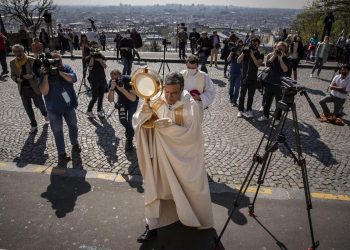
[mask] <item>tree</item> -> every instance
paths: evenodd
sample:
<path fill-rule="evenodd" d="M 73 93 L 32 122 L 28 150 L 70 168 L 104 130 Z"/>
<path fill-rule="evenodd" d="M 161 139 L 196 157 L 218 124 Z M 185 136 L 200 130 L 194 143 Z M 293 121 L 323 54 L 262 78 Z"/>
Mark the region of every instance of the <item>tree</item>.
<path fill-rule="evenodd" d="M 56 5 L 54 5 L 53 0 L 1 0 L 0 9 L 0 13 L 9 17 L 13 18 L 32 30 L 34 34 L 38 31 L 43 21 L 43 15 L 46 8 L 50 12 L 56 9 Z"/>
<path fill-rule="evenodd" d="M 308 38 L 315 32 L 322 33 L 324 24 L 323 22 L 325 17 L 329 11 L 332 11 L 335 17 L 335 22 L 333 25 L 331 36 L 331 40 L 335 42 L 343 29 L 348 35 L 350 31 L 350 0 L 313 0 L 297 17 L 292 27 L 295 30 L 301 31 L 304 41 L 308 41 Z"/>

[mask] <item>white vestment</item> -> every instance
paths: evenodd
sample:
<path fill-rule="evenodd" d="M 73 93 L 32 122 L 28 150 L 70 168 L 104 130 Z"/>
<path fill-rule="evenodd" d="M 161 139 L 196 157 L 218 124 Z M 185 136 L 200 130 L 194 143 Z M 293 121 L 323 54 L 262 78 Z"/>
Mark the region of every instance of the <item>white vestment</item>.
<path fill-rule="evenodd" d="M 151 229 L 159 228 L 173 223 L 180 220 L 184 225 L 201 229 L 209 228 L 213 227 L 213 219 L 210 194 L 206 171 L 204 167 L 204 145 L 201 121 L 199 115 L 199 106 L 185 89 L 181 95 L 181 99 L 171 106 L 167 105 L 163 94 L 158 100 L 151 102 L 151 106 L 155 114 L 160 118 L 170 118 L 175 124 L 168 127 L 148 129 L 141 126 L 143 123 L 150 118 L 152 114 L 141 112 L 141 105 L 133 117 L 133 124 L 135 131 L 137 146 L 137 152 L 139 167 L 144 180 L 145 194 L 145 214 L 147 223 Z"/>
<path fill-rule="evenodd" d="M 208 74 L 199 70 L 193 75 L 189 74 L 188 70 L 184 70 L 180 72 L 183 75 L 184 79 L 184 89 L 188 91 L 189 92 L 193 90 L 198 90 L 200 94 L 202 108 L 205 109 L 214 102 L 216 91 L 215 87 L 212 80 L 211 79 Z"/>

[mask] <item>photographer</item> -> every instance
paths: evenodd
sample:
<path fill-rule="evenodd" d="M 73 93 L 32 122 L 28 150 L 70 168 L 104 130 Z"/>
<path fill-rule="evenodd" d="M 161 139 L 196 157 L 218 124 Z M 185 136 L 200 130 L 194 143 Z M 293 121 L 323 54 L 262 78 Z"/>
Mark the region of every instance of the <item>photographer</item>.
<path fill-rule="evenodd" d="M 138 104 L 138 98 L 132 89 L 130 82 L 131 78 L 125 75 L 123 76 L 119 70 L 112 70 L 110 74 L 111 76 L 111 80 L 109 85 L 108 100 L 110 102 L 114 102 L 114 97 L 115 91 L 118 95 L 118 101 L 116 107 L 118 110 L 119 120 L 121 124 L 125 127 L 126 131 L 125 133 L 126 137 L 125 150 L 129 151 L 133 149 L 133 143 L 132 143 L 134 135 L 134 131 L 132 125 L 132 119 L 133 115 L 136 111 Z"/>
<path fill-rule="evenodd" d="M 198 40 L 197 42 L 199 47 L 198 51 L 199 61 L 200 65 L 201 63 L 201 68 L 200 70 L 206 73 L 208 73 L 208 71 L 206 67 L 206 63 L 209 56 L 212 48 L 213 48 L 211 39 L 207 37 L 207 32 L 203 31 L 201 34 L 201 36 Z"/>
<path fill-rule="evenodd" d="M 80 153 L 81 149 L 78 142 L 78 134 L 77 119 L 75 109 L 78 105 L 76 94 L 73 85 L 77 80 L 76 74 L 70 66 L 63 64 L 61 57 L 58 53 L 53 53 L 52 56 L 53 62 L 50 62 L 48 66 L 46 63 L 41 67 L 39 81 L 39 89 L 44 96 L 47 107 L 50 124 L 55 140 L 59 161 L 67 161 L 71 160 L 71 157 L 67 156 L 65 149 L 64 135 L 63 130 L 63 117 L 69 129 L 69 136 L 73 151 Z"/>
<path fill-rule="evenodd" d="M 121 36 L 119 32 L 117 32 L 114 40 L 116 52 L 117 58 L 117 60 L 119 60 L 120 48 L 120 43 L 123 37 Z"/>
<path fill-rule="evenodd" d="M 288 45 L 284 42 L 279 42 L 276 47 L 276 49 L 267 56 L 266 66 L 270 68 L 270 71 L 268 76 L 267 83 L 265 87 L 264 98 L 265 101 L 263 109 L 263 115 L 257 119 L 260 121 L 264 121 L 268 120 L 269 116 L 270 108 L 274 97 L 277 104 L 282 99 L 281 78 L 287 76 L 290 70 L 290 63 L 286 55 L 287 47 Z M 278 112 L 276 119 L 280 121 L 281 113 L 282 112 Z"/>
<path fill-rule="evenodd" d="M 233 46 L 229 55 L 227 59 L 228 62 L 231 62 L 230 67 L 230 83 L 229 92 L 230 102 L 235 106 L 237 106 L 237 100 L 239 95 L 241 76 L 241 71 L 240 64 L 237 63 L 238 56 L 241 54 L 243 46 L 243 41 L 239 40 L 237 44 L 237 46 Z"/>
<path fill-rule="evenodd" d="M 133 42 L 130 36 L 130 30 L 127 30 L 127 32 L 126 36 L 121 39 L 120 44 L 121 57 L 123 64 L 123 75 L 130 75 L 131 73 L 132 66 L 133 60 L 133 49 L 134 47 Z"/>
<path fill-rule="evenodd" d="M 239 102 L 239 111 L 236 117 L 242 117 L 244 112 L 244 103 L 245 97 L 248 91 L 247 109 L 245 114 L 247 118 L 253 118 L 252 107 L 255 92 L 257 87 L 257 78 L 258 68 L 263 64 L 264 55 L 260 53 L 258 49 L 260 44 L 260 40 L 256 37 L 251 40 L 250 46 L 244 46 L 243 50 L 240 56 L 238 58 L 236 63 L 241 64 L 241 86 Z"/>
<path fill-rule="evenodd" d="M 214 63 L 216 68 L 217 66 L 217 57 L 219 52 L 220 46 L 220 38 L 217 34 L 217 31 L 213 31 L 213 35 L 211 36 L 210 37 L 212 44 L 211 54 L 210 61 L 210 67 L 212 66 L 213 60 L 214 58 Z"/>
<path fill-rule="evenodd" d="M 185 60 L 187 58 L 186 53 L 186 46 L 188 37 L 185 26 L 184 28 L 182 25 L 178 33 L 177 38 L 178 36 L 179 46 L 179 58 Z"/>
<path fill-rule="evenodd" d="M 34 104 L 41 112 L 47 121 L 47 112 L 39 89 L 35 81 L 36 77 L 34 73 L 33 65 L 35 60 L 34 58 L 25 55 L 23 45 L 16 44 L 12 47 L 12 51 L 16 58 L 10 62 L 11 76 L 12 80 L 17 83 L 19 92 L 23 105 L 28 116 L 30 120 L 31 128 L 30 132 L 33 133 L 37 131 L 37 124 L 34 113 L 32 105 L 32 99 Z"/>
<path fill-rule="evenodd" d="M 196 53 L 194 52 L 196 51 L 197 53 L 197 42 L 200 37 L 200 35 L 196 30 L 196 28 L 193 28 L 193 31 L 190 33 L 189 38 L 190 42 L 190 46 L 192 54 Z"/>
<path fill-rule="evenodd" d="M 319 102 L 322 108 L 323 112 L 319 121 L 323 122 L 328 121 L 331 117 L 330 111 L 326 103 L 334 103 L 334 113 L 333 113 L 336 118 L 340 118 L 342 109 L 345 102 L 348 94 L 350 90 L 350 77 L 349 75 L 350 65 L 343 65 L 341 68 L 340 74 L 335 76 L 330 86 L 331 91 L 330 95 L 325 97 Z M 336 119 L 335 122 L 338 125 L 344 125 L 343 121 Z"/>
<path fill-rule="evenodd" d="M 87 114 L 90 119 L 94 117 L 92 110 L 95 103 L 98 102 L 97 107 L 98 116 L 101 118 L 105 117 L 102 109 L 103 107 L 103 99 L 107 84 L 105 72 L 105 68 L 107 67 L 105 58 L 98 49 L 98 42 L 91 42 L 91 46 L 90 55 L 86 58 L 86 62 L 88 62 L 88 66 L 89 72 L 88 81 L 90 82 L 92 91 L 92 98 L 88 106 Z"/>
<path fill-rule="evenodd" d="M 221 51 L 221 55 L 220 59 L 224 60 L 225 63 L 224 68 L 224 78 L 227 78 L 227 68 L 229 64 L 228 57 L 230 54 L 231 50 L 235 45 L 238 39 L 234 33 L 232 33 L 228 39 L 226 39 L 223 41 L 224 45 L 223 49 Z"/>

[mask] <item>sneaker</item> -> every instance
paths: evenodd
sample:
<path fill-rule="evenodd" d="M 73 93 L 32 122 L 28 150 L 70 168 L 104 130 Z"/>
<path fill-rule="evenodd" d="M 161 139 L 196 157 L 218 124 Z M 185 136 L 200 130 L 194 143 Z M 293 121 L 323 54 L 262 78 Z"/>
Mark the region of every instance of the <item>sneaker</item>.
<path fill-rule="evenodd" d="M 310 74 L 310 78 L 313 78 L 313 74 Z"/>
<path fill-rule="evenodd" d="M 264 109 L 264 107 L 262 105 L 259 110 L 260 111 L 262 112 Z"/>
<path fill-rule="evenodd" d="M 88 118 L 94 118 L 94 114 L 91 112 L 87 112 L 86 115 L 87 113 Z"/>
<path fill-rule="evenodd" d="M 35 127 L 31 127 L 30 132 L 31 133 L 36 133 L 38 130 L 36 125 Z"/>
<path fill-rule="evenodd" d="M 82 152 L 81 151 L 81 148 L 79 144 L 75 144 L 74 146 L 73 144 L 72 150 L 78 153 Z"/>
<path fill-rule="evenodd" d="M 98 117 L 102 118 L 106 117 L 105 116 L 103 111 L 98 111 L 97 115 L 98 113 Z"/>
<path fill-rule="evenodd" d="M 252 112 L 253 111 L 247 111 L 246 113 L 246 117 L 249 118 L 253 118 L 254 116 Z"/>
<path fill-rule="evenodd" d="M 239 111 L 237 115 L 238 119 L 239 118 L 243 117 L 243 112 Z"/>
<path fill-rule="evenodd" d="M 265 116 L 264 115 L 260 116 L 257 120 L 263 122 L 261 121 L 266 121 L 269 119 Z"/>

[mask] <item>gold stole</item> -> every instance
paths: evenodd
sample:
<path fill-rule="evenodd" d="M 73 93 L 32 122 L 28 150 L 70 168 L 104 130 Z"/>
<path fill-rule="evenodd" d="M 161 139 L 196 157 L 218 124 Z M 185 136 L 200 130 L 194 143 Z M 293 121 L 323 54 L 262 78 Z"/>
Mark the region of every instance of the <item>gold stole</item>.
<path fill-rule="evenodd" d="M 176 125 L 180 126 L 184 126 L 183 109 L 183 105 L 180 106 L 174 110 L 175 112 L 175 121 Z M 164 104 L 165 104 L 165 101 L 161 99 L 158 99 L 154 104 L 153 102 L 152 108 L 153 112 L 157 112 L 160 107 Z"/>

